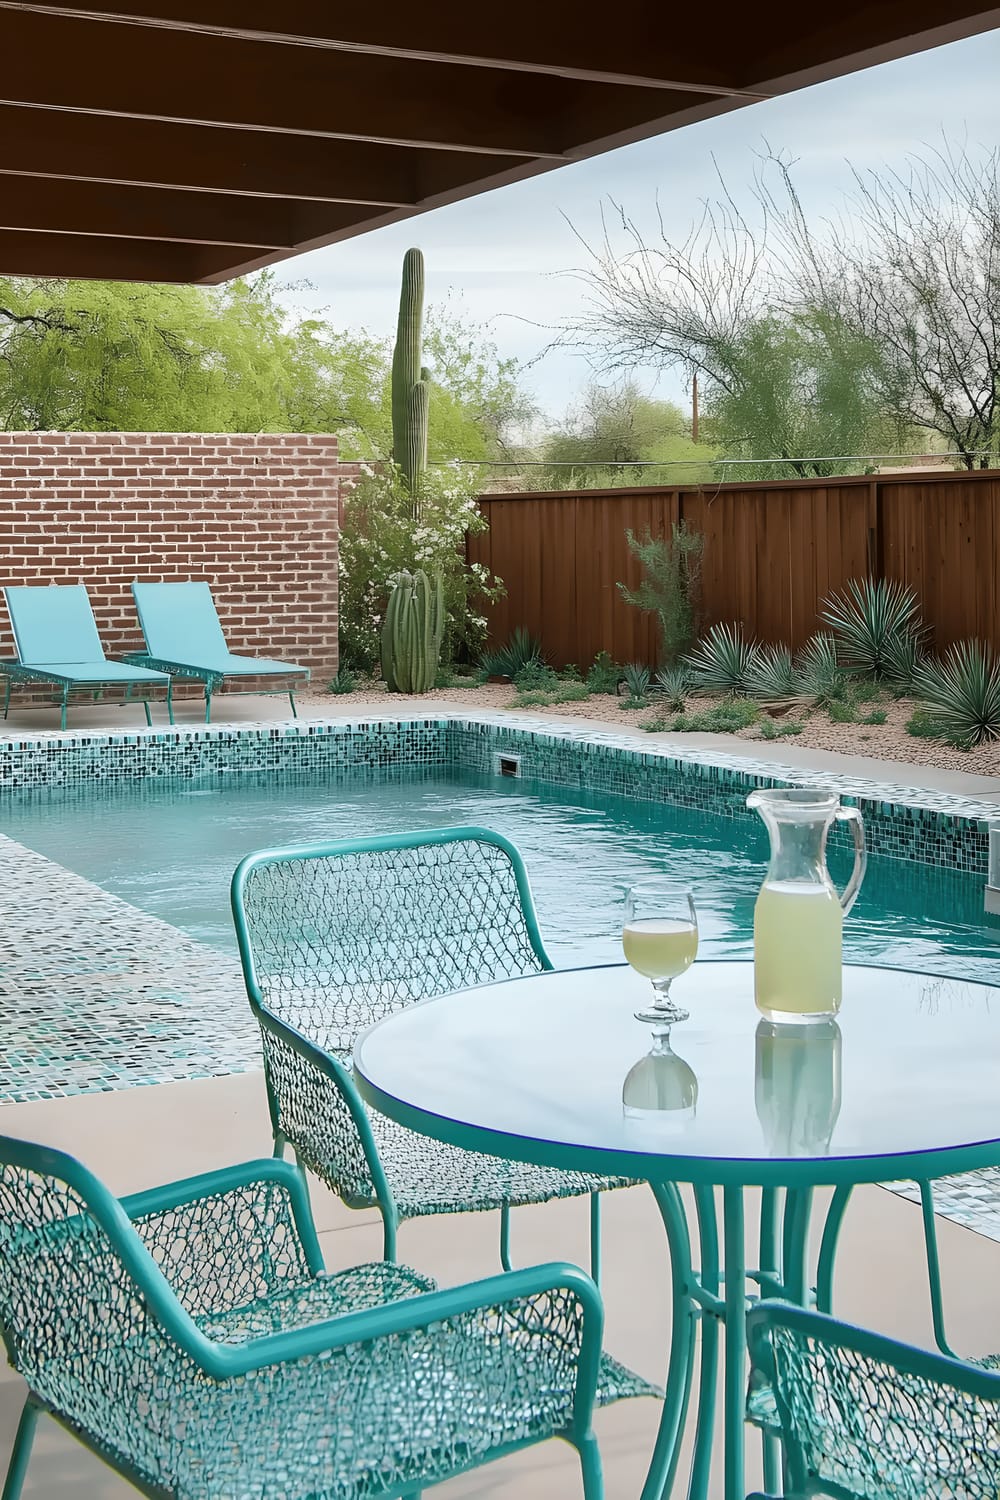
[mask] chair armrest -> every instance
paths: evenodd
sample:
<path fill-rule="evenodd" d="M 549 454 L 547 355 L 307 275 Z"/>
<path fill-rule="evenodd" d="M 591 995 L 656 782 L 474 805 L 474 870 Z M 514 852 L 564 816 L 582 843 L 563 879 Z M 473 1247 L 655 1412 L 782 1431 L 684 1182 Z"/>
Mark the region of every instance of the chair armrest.
<path fill-rule="evenodd" d="M 217 1312 L 261 1299 L 283 1284 L 305 1282 L 323 1270 L 323 1261 L 303 1181 L 293 1164 L 265 1158 L 135 1194 L 121 1202 L 143 1242 L 188 1313 Z"/>
<path fill-rule="evenodd" d="M 358 1344 L 462 1325 L 472 1319 L 481 1327 L 483 1341 L 499 1349 L 514 1340 L 525 1349 L 546 1349 L 574 1370 L 574 1428 L 580 1432 L 587 1432 L 596 1394 L 603 1333 L 603 1305 L 597 1285 L 583 1270 L 567 1263 L 550 1263 L 502 1274 L 468 1284 L 411 1297 L 284 1332 L 251 1339 L 236 1346 L 214 1345 L 214 1364 L 236 1378 L 265 1368 L 328 1354 Z"/>

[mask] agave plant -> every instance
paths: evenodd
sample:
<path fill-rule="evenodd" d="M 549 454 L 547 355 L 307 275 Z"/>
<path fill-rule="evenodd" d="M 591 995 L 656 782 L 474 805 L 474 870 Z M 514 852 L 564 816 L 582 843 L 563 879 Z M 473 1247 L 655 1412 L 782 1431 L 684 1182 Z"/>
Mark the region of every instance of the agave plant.
<path fill-rule="evenodd" d="M 990 647 L 981 641 L 973 640 L 955 644 L 942 661 L 927 659 L 915 670 L 913 684 L 915 695 L 929 712 L 929 723 L 943 739 L 960 748 L 969 749 L 985 741 L 1000 738 L 1000 662 Z"/>
<path fill-rule="evenodd" d="M 821 632 L 809 638 L 796 655 L 794 664 L 800 698 L 816 707 L 824 708 L 843 697 L 848 685 L 847 674 L 839 663 L 836 642 L 832 634 Z"/>
<path fill-rule="evenodd" d="M 745 691 L 748 676 L 760 657 L 761 649 L 756 642 L 746 640 L 741 624 L 716 624 L 710 628 L 705 637 L 683 660 L 690 670 L 694 686 L 709 691 L 739 693 Z"/>
<path fill-rule="evenodd" d="M 843 666 L 876 678 L 888 676 L 890 654 L 909 637 L 921 643 L 928 633 L 920 620 L 917 596 L 910 587 L 894 580 L 869 579 L 849 581 L 841 594 L 831 596 L 825 601 L 820 613 L 821 618 L 833 631 Z"/>
<path fill-rule="evenodd" d="M 622 674 L 629 696 L 633 701 L 645 699 L 651 683 L 651 673 L 649 667 L 641 663 L 633 662 L 625 665 L 622 670 Z"/>
<path fill-rule="evenodd" d="M 494 651 L 485 653 L 480 657 L 480 668 L 491 676 L 506 676 L 512 680 L 531 663 L 544 664 L 540 640 L 532 635 L 525 627 L 516 627 L 505 645 Z"/>
<path fill-rule="evenodd" d="M 663 707 L 675 712 L 682 711 L 692 685 L 690 669 L 682 663 L 674 666 L 664 668 L 657 673 L 651 686 L 651 692 Z"/>
<path fill-rule="evenodd" d="M 748 696 L 770 706 L 786 705 L 798 701 L 800 696 L 798 675 L 790 651 L 785 646 L 763 646 L 746 674 L 745 689 Z"/>

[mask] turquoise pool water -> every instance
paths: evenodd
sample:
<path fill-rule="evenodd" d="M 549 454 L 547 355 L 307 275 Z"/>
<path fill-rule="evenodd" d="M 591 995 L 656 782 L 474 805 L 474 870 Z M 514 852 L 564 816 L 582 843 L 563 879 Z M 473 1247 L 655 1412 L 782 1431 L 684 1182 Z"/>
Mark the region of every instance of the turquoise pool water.
<path fill-rule="evenodd" d="M 696 889 L 704 955 L 748 956 L 751 950 L 752 907 L 766 865 L 767 837 L 759 821 L 725 819 L 679 808 L 470 773 L 409 770 L 354 777 L 249 775 L 224 779 L 141 782 L 15 793 L 6 798 L 1 829 L 11 837 L 213 946 L 233 947 L 227 884 L 237 861 L 250 850 L 295 842 L 468 823 L 494 828 L 514 839 L 526 858 L 548 948 L 557 963 L 593 963 L 620 958 L 619 934 L 624 888 L 639 876 L 655 873 L 683 878 Z M 982 878 L 873 857 L 862 894 L 845 928 L 846 957 L 996 981 L 1000 975 L 1000 922 L 984 916 Z M 830 864 L 837 881 L 846 879 L 849 856 L 836 850 Z"/>

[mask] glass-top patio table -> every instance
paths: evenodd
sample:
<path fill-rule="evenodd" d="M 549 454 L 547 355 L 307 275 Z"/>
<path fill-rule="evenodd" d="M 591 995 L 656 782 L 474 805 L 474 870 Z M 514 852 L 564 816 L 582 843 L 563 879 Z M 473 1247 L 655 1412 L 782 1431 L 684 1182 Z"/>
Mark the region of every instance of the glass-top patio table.
<path fill-rule="evenodd" d="M 688 1494 L 695 1500 L 707 1495 L 712 1459 L 721 1333 L 724 1406 L 723 1460 L 725 1500 L 744 1500 L 747 1292 L 808 1300 L 807 1240 L 813 1187 L 855 1185 L 934 1177 L 1000 1162 L 1000 988 L 915 972 L 854 966 L 845 967 L 843 1008 L 836 1023 L 784 1029 L 761 1022 L 753 1001 L 752 963 L 701 961 L 675 987 L 691 1018 L 674 1028 L 672 1044 L 681 1061 L 666 1063 L 662 1098 L 674 1106 L 633 1119 L 623 1111 L 623 1081 L 650 1045 L 649 1031 L 632 1014 L 647 998 L 649 985 L 624 966 L 557 971 L 459 992 L 416 1005 L 377 1024 L 354 1049 L 358 1085 L 368 1104 L 414 1130 L 455 1145 L 536 1164 L 646 1179 L 656 1196 L 670 1247 L 674 1311 L 665 1404 L 643 1500 L 671 1493 L 693 1380 L 696 1318 L 701 1320 L 696 1429 Z M 746 1188 L 763 1188 L 757 1266 L 746 1264 L 744 1199 Z M 840 1214 L 828 1218 L 818 1266 L 821 1303 L 831 1277 Z M 765 1489 L 778 1488 L 775 1443 L 764 1439 Z M 694 1188 L 690 1224 L 678 1183 Z M 692 1270 L 691 1240 L 699 1244 L 699 1269 Z M 714 1188 L 721 1189 L 721 1236 Z"/>

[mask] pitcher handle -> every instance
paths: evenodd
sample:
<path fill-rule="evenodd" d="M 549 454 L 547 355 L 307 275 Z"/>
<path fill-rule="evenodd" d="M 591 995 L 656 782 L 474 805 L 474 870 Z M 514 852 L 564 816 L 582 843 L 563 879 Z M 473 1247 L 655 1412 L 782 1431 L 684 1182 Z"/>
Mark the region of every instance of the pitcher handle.
<path fill-rule="evenodd" d="M 838 822 L 850 822 L 854 848 L 854 867 L 848 883 L 840 897 L 842 909 L 845 914 L 850 911 L 857 897 L 866 872 L 867 858 L 863 819 L 857 807 L 851 806 L 842 806 L 837 809 L 836 818 Z"/>

